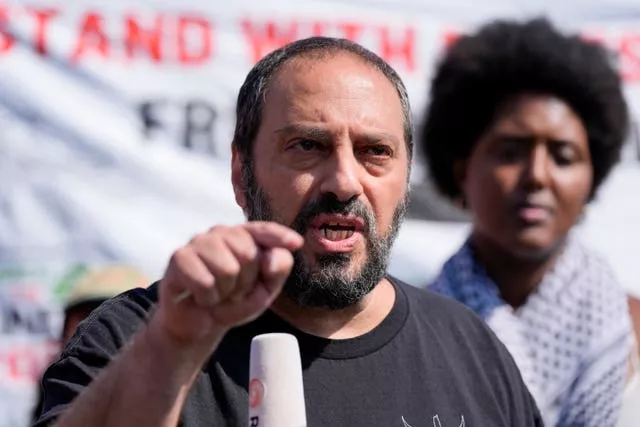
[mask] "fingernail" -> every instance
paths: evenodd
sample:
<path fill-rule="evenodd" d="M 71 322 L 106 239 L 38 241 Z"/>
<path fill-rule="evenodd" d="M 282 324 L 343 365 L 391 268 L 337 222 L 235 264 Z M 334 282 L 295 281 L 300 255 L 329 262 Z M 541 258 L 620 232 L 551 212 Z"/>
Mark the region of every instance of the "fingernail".
<path fill-rule="evenodd" d="M 275 268 L 275 263 L 273 253 L 272 251 L 267 251 L 265 254 L 267 269 L 267 271 L 271 273 L 274 272 Z"/>

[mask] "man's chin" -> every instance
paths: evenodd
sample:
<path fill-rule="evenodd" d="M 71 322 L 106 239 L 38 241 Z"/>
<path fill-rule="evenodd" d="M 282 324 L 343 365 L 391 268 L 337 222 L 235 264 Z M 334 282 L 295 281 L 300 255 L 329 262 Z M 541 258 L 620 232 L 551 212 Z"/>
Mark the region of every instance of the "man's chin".
<path fill-rule="evenodd" d="M 372 283 L 370 275 L 364 274 L 365 266 L 353 266 L 349 254 L 334 254 L 319 256 L 313 266 L 309 266 L 300 259 L 296 259 L 292 272 L 285 284 L 283 294 L 289 299 L 301 306 L 321 308 L 332 310 L 338 310 L 346 308 L 358 303 L 362 298 L 372 290 L 376 283 Z"/>
<path fill-rule="evenodd" d="M 359 267 L 361 267 L 367 262 L 367 255 L 362 253 L 364 251 L 355 250 L 344 252 L 327 252 L 329 251 L 317 252 L 304 249 L 298 252 L 298 253 L 305 266 L 307 266 L 312 270 L 318 270 L 330 266 L 343 267 L 348 268 L 354 271 Z"/>

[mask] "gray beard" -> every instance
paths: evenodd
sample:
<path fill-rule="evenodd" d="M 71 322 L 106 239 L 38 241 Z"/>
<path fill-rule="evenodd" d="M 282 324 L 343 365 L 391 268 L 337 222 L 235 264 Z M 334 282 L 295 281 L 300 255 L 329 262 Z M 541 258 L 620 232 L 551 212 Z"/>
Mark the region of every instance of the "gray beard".
<path fill-rule="evenodd" d="M 406 213 L 408 194 L 395 209 L 392 224 L 383 236 L 379 238 L 376 228 L 375 216 L 361 201 L 354 199 L 347 202 L 341 202 L 330 192 L 307 204 L 297 216 L 292 224 L 286 224 L 303 236 L 307 230 L 309 221 L 315 216 L 321 213 L 350 213 L 364 218 L 366 225 L 364 233 L 368 244 L 365 262 L 357 271 L 351 271 L 351 254 L 341 253 L 322 255 L 317 258 L 317 267 L 312 269 L 305 261 L 299 251 L 293 253 L 294 263 L 292 270 L 284 285 L 283 294 L 288 298 L 300 306 L 314 307 L 338 310 L 354 305 L 371 292 L 385 275 L 392 246 Z M 284 224 L 273 212 L 267 195 L 257 184 L 250 165 L 245 165 L 243 176 L 247 199 L 246 217 L 251 221 L 272 221 Z"/>

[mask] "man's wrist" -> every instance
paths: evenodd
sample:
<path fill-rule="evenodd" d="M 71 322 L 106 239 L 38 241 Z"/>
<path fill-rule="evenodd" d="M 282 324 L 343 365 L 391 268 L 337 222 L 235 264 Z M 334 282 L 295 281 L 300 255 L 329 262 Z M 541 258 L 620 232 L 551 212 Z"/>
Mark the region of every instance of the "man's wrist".
<path fill-rule="evenodd" d="M 148 354 L 163 365 L 162 368 L 171 370 L 181 378 L 187 380 L 191 380 L 194 375 L 200 370 L 202 366 L 208 359 L 226 332 L 225 328 L 217 328 L 211 332 L 207 338 L 198 343 L 186 343 L 173 339 L 166 329 L 163 327 L 161 319 L 159 319 L 156 313 L 149 321 L 147 327 L 142 333 L 141 341 L 144 346 L 148 348 Z"/>

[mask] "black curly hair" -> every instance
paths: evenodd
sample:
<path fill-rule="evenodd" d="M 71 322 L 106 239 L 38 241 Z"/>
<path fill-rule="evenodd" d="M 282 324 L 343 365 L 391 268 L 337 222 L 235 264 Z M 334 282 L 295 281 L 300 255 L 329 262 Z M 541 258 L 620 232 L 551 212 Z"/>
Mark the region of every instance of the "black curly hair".
<path fill-rule="evenodd" d="M 545 18 L 538 18 L 524 22 L 498 20 L 482 26 L 475 34 L 463 36 L 453 43 L 437 67 L 432 84 L 429 103 L 418 141 L 425 155 L 432 179 L 442 194 L 454 200 L 462 195 L 454 174 L 454 163 L 469 156 L 474 145 L 496 118 L 505 102 L 521 93 L 538 93 L 552 95 L 567 102 L 581 119 L 587 131 L 594 177 L 590 197 L 592 199 L 600 185 L 620 158 L 620 153 L 628 132 L 629 124 L 628 108 L 622 90 L 621 78 L 611 64 L 609 53 L 600 45 L 583 40 L 578 35 L 563 35 Z"/>

